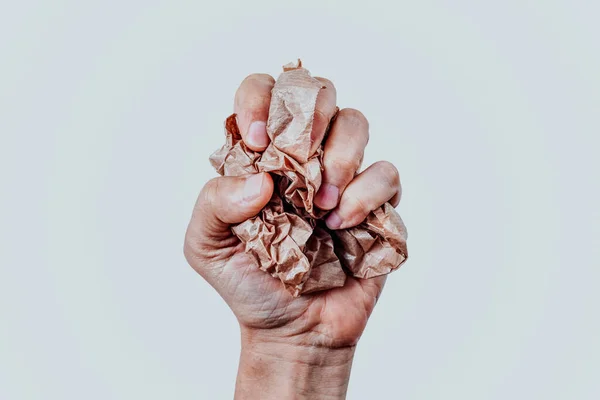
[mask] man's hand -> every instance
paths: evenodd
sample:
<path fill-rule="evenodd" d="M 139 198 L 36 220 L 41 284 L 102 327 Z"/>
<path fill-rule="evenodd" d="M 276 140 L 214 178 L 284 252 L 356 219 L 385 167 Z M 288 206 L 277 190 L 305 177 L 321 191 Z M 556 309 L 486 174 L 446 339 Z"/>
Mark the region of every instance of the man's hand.
<path fill-rule="evenodd" d="M 239 321 L 242 335 L 242 351 L 235 398 L 271 399 L 300 398 L 344 398 L 346 391 L 354 350 L 385 283 L 385 276 L 364 280 L 348 277 L 344 287 L 293 298 L 284 288 L 280 281 L 257 269 L 251 257 L 244 252 L 244 245 L 231 233 L 230 226 L 256 215 L 268 202 L 273 192 L 273 181 L 269 174 L 263 173 L 244 177 L 221 177 L 211 180 L 203 189 L 198 199 L 186 234 L 185 254 L 190 265 L 214 287 L 229 305 Z M 369 213 L 387 202 L 397 207 L 401 192 L 398 172 L 390 162 L 377 162 L 357 175 L 369 137 L 368 122 L 361 112 L 353 109 L 341 109 L 333 123 L 324 144 L 323 165 L 323 183 L 314 200 L 319 209 L 331 210 L 326 219 L 329 229 L 342 229 L 358 225 Z M 269 144 L 266 128 L 271 92 L 275 81 L 270 75 L 254 74 L 243 81 L 235 96 L 235 111 L 244 141 L 252 150 L 263 151 Z M 317 149 L 323 140 L 328 126 L 336 111 L 336 90 L 328 79 L 318 78 L 326 88 L 319 93 L 312 133 L 313 150 Z"/>

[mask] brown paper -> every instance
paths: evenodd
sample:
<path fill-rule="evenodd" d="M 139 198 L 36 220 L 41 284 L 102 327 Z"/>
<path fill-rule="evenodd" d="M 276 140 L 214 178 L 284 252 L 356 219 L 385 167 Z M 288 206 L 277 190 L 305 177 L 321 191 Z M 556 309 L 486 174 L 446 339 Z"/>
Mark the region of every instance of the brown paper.
<path fill-rule="evenodd" d="M 370 213 L 364 222 L 353 228 L 334 231 L 328 230 L 322 220 L 326 212 L 315 207 L 312 201 L 322 182 L 322 145 L 311 155 L 311 134 L 317 96 L 320 90 L 326 90 L 318 80 L 311 77 L 308 71 L 299 63 L 286 65 L 273 88 L 267 130 L 271 143 L 263 153 L 254 152 L 244 145 L 238 128 L 235 114 L 228 117 L 225 124 L 226 144 L 209 158 L 219 175 L 236 176 L 269 171 L 275 179 L 275 190 L 271 201 L 258 215 L 232 228 L 233 233 L 244 243 L 246 252 L 254 256 L 259 268 L 280 279 L 293 296 L 343 286 L 347 273 L 359 278 L 370 278 L 389 273 L 398 268 L 407 258 L 406 229 L 400 217 L 389 203 Z"/>

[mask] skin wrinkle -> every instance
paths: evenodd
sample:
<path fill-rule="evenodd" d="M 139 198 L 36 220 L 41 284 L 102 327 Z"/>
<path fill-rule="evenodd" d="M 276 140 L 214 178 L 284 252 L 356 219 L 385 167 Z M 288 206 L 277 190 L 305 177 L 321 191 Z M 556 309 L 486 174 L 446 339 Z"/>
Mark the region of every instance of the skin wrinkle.
<path fill-rule="evenodd" d="M 314 362 L 297 359 L 290 360 L 282 357 L 281 352 L 272 352 L 274 353 L 259 350 L 259 344 L 271 344 L 269 343 L 248 343 L 251 352 L 257 354 L 270 358 L 275 358 L 288 363 L 325 367 L 335 367 L 343 365 L 353 360 L 351 358 L 343 359 L 338 363 L 336 363 L 336 357 L 322 357 L 319 362 Z M 292 350 L 297 350 L 297 348 L 304 348 L 310 352 L 315 352 L 318 354 L 323 347 L 318 345 L 308 345 L 300 343 L 295 343 L 292 348 Z M 356 348 L 356 345 L 346 345 L 332 349 L 337 351 L 354 352 Z M 286 345 L 290 343 L 284 342 L 277 342 L 277 344 Z M 322 364 L 326 361 L 333 364 Z"/>
<path fill-rule="evenodd" d="M 305 333 L 310 331 L 311 328 L 308 328 L 309 323 L 300 323 L 307 320 L 306 312 L 309 310 L 307 306 L 297 318 L 296 321 L 298 321 L 299 325 L 295 330 L 294 327 L 288 327 L 291 328 L 282 332 L 282 336 L 286 338 L 293 338 L 301 335 Z M 280 328 L 280 326 L 276 328 Z"/>
<path fill-rule="evenodd" d="M 215 251 L 215 246 L 211 243 L 207 243 L 200 239 L 197 243 L 187 245 L 193 257 L 200 260 L 213 261 L 225 261 L 237 253 L 240 242 L 236 237 L 232 235 L 228 239 L 222 240 L 224 247 L 221 252 Z M 196 247 L 197 247 L 197 250 L 190 250 Z M 228 245 L 230 241 L 232 245 Z"/>
<path fill-rule="evenodd" d="M 343 221 L 341 229 L 356 225 L 361 222 L 368 213 L 368 212 L 372 211 L 370 206 L 364 203 L 362 199 L 355 197 L 348 199 L 344 199 L 342 195 L 342 201 L 346 200 L 345 201 L 345 207 L 340 207 L 340 211 L 349 210 L 340 215 Z"/>
<path fill-rule="evenodd" d="M 368 197 L 369 203 L 365 203 L 360 197 L 355 195 L 353 187 L 349 186 L 347 191 L 343 192 L 338 208 L 338 212 L 343 222 L 341 228 L 345 228 L 356 225 L 362 221 L 370 212 L 378 208 L 380 200 L 376 200 Z M 379 162 L 374 164 L 362 173 L 370 175 L 378 174 L 385 184 L 372 182 L 373 188 L 373 192 L 382 186 L 386 188 L 395 188 L 394 192 L 384 198 L 387 202 L 398 196 L 401 190 L 399 176 L 396 168 L 391 164 L 387 162 Z M 360 178 L 365 179 L 365 175 Z"/>
<path fill-rule="evenodd" d="M 253 359 L 259 362 L 250 367 L 253 374 L 247 378 L 259 385 L 265 378 L 271 381 L 287 382 L 290 386 L 286 389 L 282 388 L 287 393 L 282 397 L 275 398 L 289 398 L 294 394 L 299 395 L 306 394 L 311 398 L 323 399 L 328 398 L 338 399 L 347 390 L 348 378 L 338 379 L 343 376 L 351 369 L 353 349 L 348 352 L 349 356 L 341 358 L 339 363 L 327 365 L 323 363 L 326 359 L 320 357 L 321 362 L 307 362 L 299 360 L 290 360 L 278 352 L 272 353 L 265 353 L 257 348 L 249 350 L 250 357 L 246 356 L 242 360 Z M 277 370 L 270 366 L 277 365 Z M 293 388 L 293 392 L 286 391 Z"/>
<path fill-rule="evenodd" d="M 276 311 L 280 309 L 281 297 L 280 295 L 279 295 L 276 302 L 275 307 L 273 307 L 269 313 L 265 316 L 265 320 L 269 321 L 273 319 L 273 316 Z M 281 318 L 281 314 L 284 314 L 282 313 L 278 313 L 280 314 L 278 318 L 277 319 Z M 261 307 L 261 311 L 262 311 L 262 307 L 266 305 L 264 303 Z"/>
<path fill-rule="evenodd" d="M 242 281 L 246 279 L 250 271 L 247 267 L 246 269 L 243 270 L 241 275 L 238 273 L 230 274 L 230 277 L 228 282 L 229 284 L 230 289 L 231 287 L 231 283 L 235 276 L 240 278 L 235 280 L 240 281 Z M 236 298 L 240 286 L 237 281 L 236 283 L 233 287 L 232 298 Z M 231 269 L 231 265 L 230 265 L 225 266 Z M 222 274 L 225 269 L 223 269 L 221 273 Z"/>
<path fill-rule="evenodd" d="M 325 174 L 326 177 L 328 177 L 327 182 L 339 185 L 341 182 L 338 181 L 350 182 L 360 167 L 362 158 L 362 155 L 356 154 L 356 156 L 351 158 L 337 158 L 332 160 L 327 157 L 327 153 L 325 153 L 324 162 L 326 170 L 338 171 L 336 174 L 337 176 L 344 174 L 347 175 L 341 179 L 337 179 L 336 182 L 331 181 L 329 177 L 330 174 Z"/>
<path fill-rule="evenodd" d="M 280 312 L 277 319 L 279 320 L 283 319 L 283 316 L 287 314 L 287 309 L 288 311 L 289 304 L 286 304 Z M 277 304 L 274 310 L 282 308 L 280 306 L 280 304 L 282 301 L 283 300 L 281 295 L 279 295 L 278 298 Z M 280 323 L 283 321 L 279 321 Z"/>
<path fill-rule="evenodd" d="M 361 111 L 351 108 L 345 108 L 341 110 L 340 109 L 340 113 L 344 118 L 347 123 L 356 127 L 360 127 L 363 129 L 359 130 L 366 132 L 366 140 L 368 144 L 369 138 L 369 123 L 367 119 Z"/>
<path fill-rule="evenodd" d="M 236 253 L 235 249 L 231 249 L 231 251 L 216 251 L 214 247 L 211 247 L 201 242 L 197 243 L 184 245 L 184 255 L 188 263 L 194 263 L 197 261 L 202 263 L 207 262 L 220 262 L 232 256 Z M 204 251 L 201 250 L 204 248 Z"/>
<path fill-rule="evenodd" d="M 299 325 L 296 329 L 291 330 L 287 336 L 290 337 L 299 336 L 306 333 L 311 331 L 318 323 L 312 322 L 310 315 L 310 307 L 306 307 L 302 314 L 298 317 Z"/>
<path fill-rule="evenodd" d="M 313 318 L 310 317 L 309 312 L 311 311 L 307 304 L 305 308 L 297 318 L 296 321 L 298 322 L 296 327 L 292 326 L 288 329 L 280 330 L 277 334 L 287 339 L 289 339 L 300 336 L 304 334 L 309 333 L 318 325 L 318 321 L 316 322 L 312 322 Z M 276 326 L 272 329 L 282 328 L 282 326 Z M 297 346 L 301 343 L 296 343 Z"/>
<path fill-rule="evenodd" d="M 385 161 L 380 161 L 374 164 L 378 168 L 382 169 L 381 174 L 382 178 L 386 179 L 387 182 L 390 187 L 399 187 L 400 183 L 400 178 L 399 173 L 397 169 L 394 165 L 389 162 Z"/>

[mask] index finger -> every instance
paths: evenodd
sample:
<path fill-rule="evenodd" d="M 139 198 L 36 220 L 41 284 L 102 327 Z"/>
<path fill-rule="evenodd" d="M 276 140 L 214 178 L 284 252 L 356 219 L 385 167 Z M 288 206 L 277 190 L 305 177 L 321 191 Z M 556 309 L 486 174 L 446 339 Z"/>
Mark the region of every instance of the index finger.
<path fill-rule="evenodd" d="M 245 78 L 236 92 L 234 106 L 234 111 L 237 115 L 238 126 L 244 142 L 249 148 L 255 151 L 261 151 L 265 150 L 270 141 L 266 131 L 266 127 L 271 97 L 271 91 L 274 87 L 275 81 L 273 77 L 267 74 L 252 74 Z"/>

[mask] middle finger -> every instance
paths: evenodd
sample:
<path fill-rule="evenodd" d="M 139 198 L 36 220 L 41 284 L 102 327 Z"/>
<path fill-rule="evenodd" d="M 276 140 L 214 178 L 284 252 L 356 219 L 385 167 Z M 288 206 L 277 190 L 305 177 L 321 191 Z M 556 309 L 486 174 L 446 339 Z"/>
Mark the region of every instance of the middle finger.
<path fill-rule="evenodd" d="M 311 137 L 312 146 L 311 147 L 311 154 L 313 154 L 321 144 L 325 135 L 327 128 L 329 125 L 337 110 L 336 103 L 336 91 L 335 87 L 331 81 L 325 78 L 320 77 L 316 77 L 316 79 L 322 83 L 323 87 L 319 92 L 316 101 L 315 110 L 312 128 Z"/>
<path fill-rule="evenodd" d="M 315 204 L 323 210 L 330 210 L 336 207 L 342 194 L 347 186 L 353 179 L 361 164 L 369 137 L 369 129 L 368 122 L 362 113 L 356 110 L 347 108 L 340 110 L 332 126 L 324 146 L 323 163 L 324 167 L 323 182 L 314 200 Z"/>

